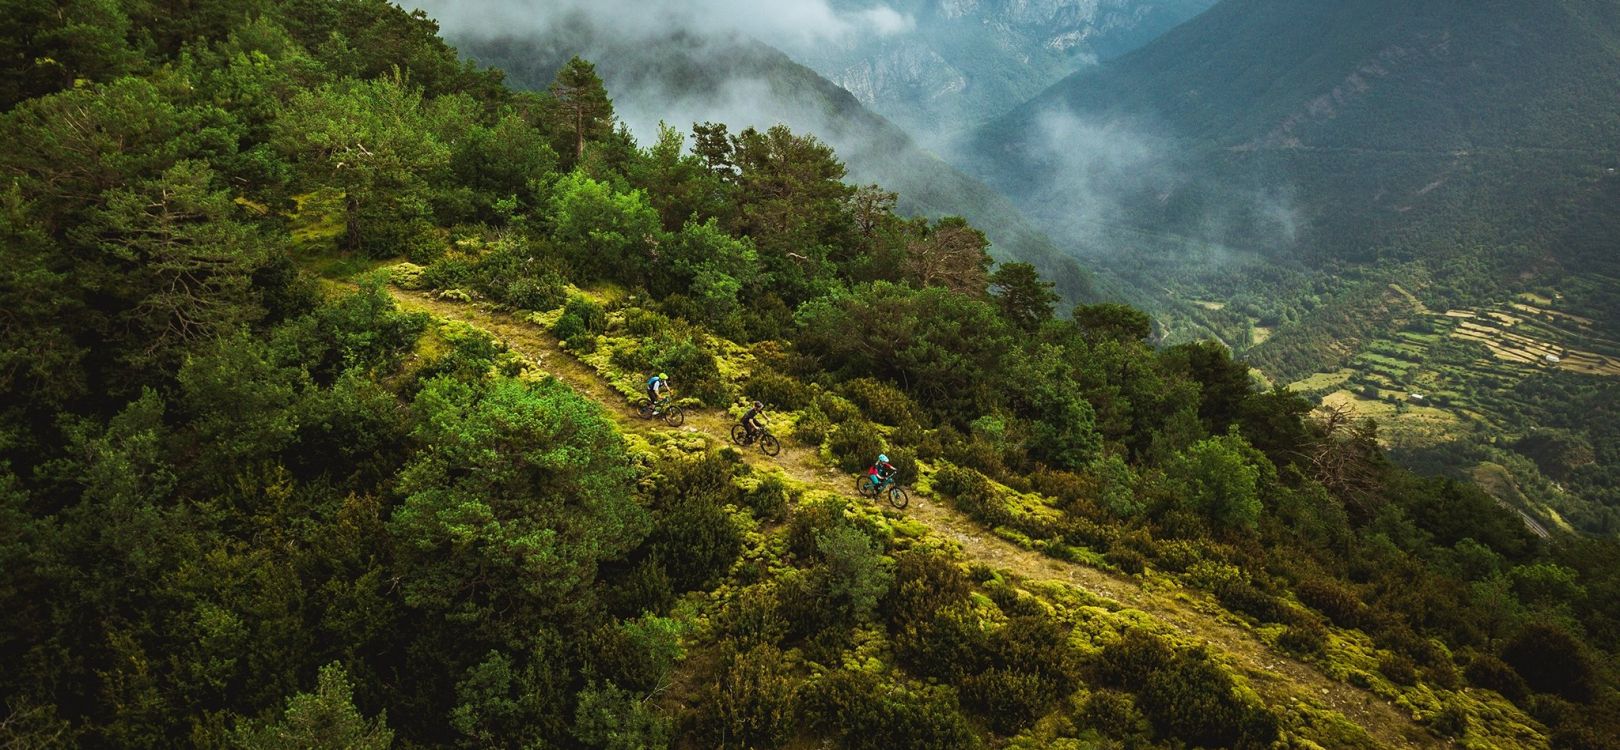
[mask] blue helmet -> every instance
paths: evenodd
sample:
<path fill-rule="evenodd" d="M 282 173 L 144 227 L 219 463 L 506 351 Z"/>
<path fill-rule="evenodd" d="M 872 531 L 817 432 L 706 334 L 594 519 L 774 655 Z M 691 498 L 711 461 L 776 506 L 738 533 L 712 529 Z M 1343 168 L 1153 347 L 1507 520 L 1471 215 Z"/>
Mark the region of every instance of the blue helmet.
<path fill-rule="evenodd" d="M 880 454 L 878 457 L 878 461 L 882 463 L 888 463 L 889 459 L 886 454 Z"/>

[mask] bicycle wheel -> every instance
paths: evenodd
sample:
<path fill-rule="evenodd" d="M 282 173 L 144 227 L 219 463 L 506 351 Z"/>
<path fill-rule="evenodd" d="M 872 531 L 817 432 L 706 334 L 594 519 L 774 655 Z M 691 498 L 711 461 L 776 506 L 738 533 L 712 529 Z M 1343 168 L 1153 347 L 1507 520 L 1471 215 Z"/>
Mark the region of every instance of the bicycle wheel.
<path fill-rule="evenodd" d="M 781 449 L 780 443 L 776 437 L 767 432 L 760 436 L 759 440 L 761 450 L 767 455 L 773 457 L 777 456 Z"/>
<path fill-rule="evenodd" d="M 738 445 L 746 445 L 747 431 L 741 424 L 731 426 L 730 437 L 733 442 Z"/>
<path fill-rule="evenodd" d="M 652 418 L 654 408 L 650 400 L 644 399 L 638 404 L 638 414 L 642 419 Z"/>
<path fill-rule="evenodd" d="M 672 427 L 680 427 L 684 422 L 684 410 L 678 406 L 671 406 L 665 413 L 663 418 L 666 424 Z"/>
<path fill-rule="evenodd" d="M 888 494 L 888 501 L 895 509 L 904 509 L 909 504 L 909 496 L 905 489 L 897 485 L 890 487 Z"/>
<path fill-rule="evenodd" d="M 855 490 L 858 496 L 869 498 L 873 496 L 871 480 L 864 476 L 858 476 L 855 481 Z"/>

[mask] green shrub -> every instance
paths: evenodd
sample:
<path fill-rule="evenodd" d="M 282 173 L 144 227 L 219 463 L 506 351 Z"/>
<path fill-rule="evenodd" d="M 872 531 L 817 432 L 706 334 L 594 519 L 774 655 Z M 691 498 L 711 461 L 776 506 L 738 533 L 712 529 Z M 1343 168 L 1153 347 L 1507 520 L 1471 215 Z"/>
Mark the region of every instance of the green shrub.
<path fill-rule="evenodd" d="M 1525 626 L 1503 646 L 1501 658 L 1515 669 L 1530 687 L 1536 691 L 1555 694 L 1575 702 L 1591 701 L 1597 689 L 1597 670 L 1583 643 L 1561 626 L 1543 622 L 1534 622 Z"/>
<path fill-rule="evenodd" d="M 1466 710 L 1457 704 L 1447 701 L 1440 710 L 1426 717 L 1424 721 L 1435 733 L 1443 737 L 1459 738 L 1464 736 L 1467 732 L 1469 720 Z"/>
<path fill-rule="evenodd" d="M 975 710 L 995 732 L 1007 735 L 1014 734 L 1027 727 L 1043 714 L 1051 702 L 1051 696 L 1044 691 L 1040 680 L 1036 675 L 1010 670 L 993 668 L 981 673 L 967 676 L 961 683 L 961 696 L 964 703 Z"/>
<path fill-rule="evenodd" d="M 949 692 L 941 688 L 912 689 L 883 681 L 878 676 L 863 672 L 840 670 L 827 675 L 810 686 L 805 708 L 812 728 L 847 750 L 891 750 L 895 748 L 928 748 L 932 750 L 965 750 L 981 746 L 976 735 L 958 710 Z"/>
<path fill-rule="evenodd" d="M 1288 618 L 1287 607 L 1280 599 L 1255 587 L 1241 569 L 1224 563 L 1205 561 L 1193 565 L 1186 573 L 1189 583 L 1212 593 L 1228 609 L 1249 615 L 1266 622 L 1285 622 Z"/>
<path fill-rule="evenodd" d="M 791 515 L 787 533 L 787 548 L 801 563 L 813 560 L 817 554 L 816 538 L 823 531 L 846 524 L 844 516 L 847 500 L 842 497 L 827 497 L 807 505 Z"/>
<path fill-rule="evenodd" d="M 657 312 L 637 307 L 624 309 L 624 331 L 631 336 L 645 338 L 664 333 L 672 327 L 672 323 L 668 318 Z"/>
<path fill-rule="evenodd" d="M 1302 656 L 1317 656 L 1324 652 L 1327 642 L 1327 634 L 1322 625 L 1313 619 L 1306 620 L 1289 625 L 1279 637 L 1278 645 L 1291 653 Z"/>
<path fill-rule="evenodd" d="M 811 389 L 798 379 L 772 370 L 755 370 L 743 386 L 743 392 L 751 399 L 762 401 L 776 409 L 794 411 L 802 409 L 812 401 L 813 395 Z"/>
<path fill-rule="evenodd" d="M 554 309 L 562 299 L 565 280 L 558 274 L 550 274 L 542 276 L 520 276 L 503 283 L 486 283 L 482 289 L 492 298 L 517 309 L 541 311 Z"/>
<path fill-rule="evenodd" d="M 463 256 L 444 256 L 427 266 L 420 274 L 419 283 L 428 288 L 442 290 L 466 287 L 474 275 L 474 267 L 471 261 Z"/>
<path fill-rule="evenodd" d="M 715 453 L 700 458 L 671 461 L 662 466 L 665 476 L 657 490 L 653 530 L 647 541 L 649 551 L 661 561 L 676 589 L 682 591 L 704 588 L 726 572 L 741 553 L 742 535 L 722 506 L 737 501 L 740 491 L 731 482 L 731 465 Z"/>
<path fill-rule="evenodd" d="M 920 550 L 907 550 L 896 555 L 895 580 L 882 609 L 891 629 L 898 630 L 915 623 L 928 621 L 938 611 L 947 606 L 966 602 L 973 587 L 961 567 L 948 557 L 938 553 Z"/>
<path fill-rule="evenodd" d="M 653 558 L 646 558 L 634 565 L 622 578 L 615 581 L 608 587 L 604 598 L 610 612 L 620 616 L 629 616 L 644 612 L 666 613 L 673 604 L 676 594 L 673 583 L 661 562 Z"/>
<path fill-rule="evenodd" d="M 894 385 L 871 378 L 859 378 L 844 383 L 840 390 L 862 410 L 867 418 L 880 423 L 893 426 L 915 421 L 916 409 L 914 402 L 902 391 Z"/>
<path fill-rule="evenodd" d="M 792 734 L 798 690 L 785 655 L 773 645 L 758 645 L 744 651 L 729 651 L 722 656 L 712 679 L 702 681 L 689 718 L 690 732 L 695 746 L 731 749 L 782 746 Z"/>
<path fill-rule="evenodd" d="M 1529 694 L 1529 687 L 1521 676 L 1508 664 L 1496 656 L 1489 654 L 1478 654 L 1466 666 L 1464 673 L 1469 682 L 1479 687 L 1495 691 L 1515 702 L 1522 702 Z"/>
<path fill-rule="evenodd" d="M 764 477 L 756 487 L 744 496 L 744 501 L 756 518 L 768 521 L 779 521 L 787 516 L 790 493 L 788 486 L 779 475 L 769 474 Z"/>
<path fill-rule="evenodd" d="M 951 501 L 954 508 L 991 527 L 1011 524 L 1015 521 L 1008 512 L 997 490 L 984 475 L 976 470 L 948 465 L 934 476 L 934 489 Z"/>
<path fill-rule="evenodd" d="M 1104 556 L 1104 561 L 1126 573 L 1132 575 L 1139 575 L 1147 569 L 1147 560 L 1141 553 L 1126 547 L 1116 547 L 1108 550 Z"/>
<path fill-rule="evenodd" d="M 1277 717 L 1262 708 L 1248 704 L 1236 695 L 1231 679 L 1201 648 L 1177 655 L 1169 666 L 1150 675 L 1138 696 L 1141 709 L 1159 733 L 1196 746 L 1232 748 L 1268 748 L 1280 733 Z"/>
<path fill-rule="evenodd" d="M 853 420 L 867 421 L 859 407 L 849 400 L 833 393 L 823 392 L 816 395 L 814 401 L 815 406 L 826 415 L 833 423 L 841 423 Z"/>
<path fill-rule="evenodd" d="M 831 421 L 819 409 L 812 405 L 800 413 L 795 423 L 793 431 L 793 437 L 806 445 L 818 446 L 823 443 L 833 428 Z"/>
<path fill-rule="evenodd" d="M 822 563 L 813 570 L 816 595 L 822 600 L 821 609 L 838 612 L 844 621 L 861 622 L 869 620 L 892 583 L 894 575 L 893 561 L 882 554 L 882 546 L 851 525 L 839 525 L 816 534 L 816 548 Z"/>
<path fill-rule="evenodd" d="M 658 713 L 654 706 L 631 692 L 619 688 L 610 682 L 605 685 L 589 684 L 579 692 L 573 732 L 576 738 L 587 747 L 603 750 L 652 750 L 669 746 L 671 739 L 670 721 Z"/>
<path fill-rule="evenodd" d="M 559 339 L 566 341 L 587 333 L 587 328 L 585 323 L 579 316 L 572 313 L 563 313 L 551 327 L 552 334 Z"/>
<path fill-rule="evenodd" d="M 894 643 L 897 660 L 915 675 L 928 678 L 956 682 L 989 666 L 989 642 L 982 620 L 970 604 L 959 602 L 941 607 L 929 615 L 909 619 L 895 629 Z"/>
<path fill-rule="evenodd" d="M 1091 693 L 1076 718 L 1081 726 L 1094 730 L 1108 737 L 1119 739 L 1140 739 L 1128 746 L 1144 745 L 1148 728 L 1146 720 L 1129 695 L 1117 691 L 1104 689 Z"/>
<path fill-rule="evenodd" d="M 584 331 L 594 334 L 606 333 L 608 321 L 606 312 L 601 306 L 591 299 L 581 296 L 570 296 L 564 308 L 564 317 L 572 316 L 576 318 Z"/>
<path fill-rule="evenodd" d="M 754 586 L 744 590 L 723 609 L 718 619 L 718 631 L 724 633 L 729 640 L 740 648 L 748 649 L 758 645 L 778 645 L 789 630 L 778 589 L 773 586 Z"/>
<path fill-rule="evenodd" d="M 1303 580 L 1295 585 L 1294 590 L 1300 601 L 1322 613 L 1339 626 L 1349 628 L 1358 628 L 1366 625 L 1366 606 L 1352 590 L 1336 581 L 1323 577 L 1311 577 Z"/>
<path fill-rule="evenodd" d="M 1123 632 L 1119 638 L 1105 646 L 1095 665 L 1099 681 L 1106 685 L 1136 692 L 1142 689 L 1152 675 L 1167 668 L 1176 661 L 1176 653 L 1167 641 L 1144 630 L 1132 629 Z"/>
<path fill-rule="evenodd" d="M 1418 680 L 1417 667 L 1411 659 L 1403 653 L 1393 652 L 1381 657 L 1378 667 L 1379 672 L 1395 684 L 1405 686 L 1411 686 L 1416 684 Z"/>
<path fill-rule="evenodd" d="M 675 665 L 684 655 L 678 641 L 682 627 L 677 621 L 653 615 L 644 615 L 634 619 L 608 623 L 591 632 L 586 638 L 590 655 L 590 668 L 595 675 L 627 689 L 647 695 L 665 686 Z"/>
<path fill-rule="evenodd" d="M 566 280 L 557 262 L 531 248 L 502 242 L 496 249 L 483 255 L 477 260 L 471 282 L 478 291 L 488 297 L 511 307 L 533 310 L 551 310 L 564 302 Z"/>
<path fill-rule="evenodd" d="M 827 447 L 838 466 L 845 471 L 858 472 L 870 467 L 878 455 L 884 451 L 885 445 L 874 425 L 863 420 L 853 419 L 836 424 L 827 440 Z"/>

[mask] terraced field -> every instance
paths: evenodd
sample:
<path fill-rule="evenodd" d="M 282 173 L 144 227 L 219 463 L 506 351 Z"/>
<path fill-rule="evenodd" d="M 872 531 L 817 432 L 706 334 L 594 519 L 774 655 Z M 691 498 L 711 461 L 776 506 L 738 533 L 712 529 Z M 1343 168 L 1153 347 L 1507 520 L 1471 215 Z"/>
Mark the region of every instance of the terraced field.
<path fill-rule="evenodd" d="M 1340 370 L 1315 374 L 1292 383 L 1289 388 L 1331 407 L 1347 407 L 1378 422 L 1382 441 L 1390 448 L 1419 450 L 1455 443 L 1482 445 L 1510 441 L 1532 429 L 1520 416 L 1530 412 L 1517 386 L 1535 375 L 1556 372 L 1620 379 L 1620 344 L 1601 333 L 1598 321 L 1563 307 L 1559 296 L 1525 294 L 1505 304 L 1487 308 L 1423 311 L 1397 332 L 1365 343 Z M 1537 507 L 1518 492 L 1497 491 L 1512 484 L 1502 481 L 1482 483 L 1503 501 L 1522 511 L 1528 509 L 1550 525 L 1564 526 L 1549 507 Z"/>

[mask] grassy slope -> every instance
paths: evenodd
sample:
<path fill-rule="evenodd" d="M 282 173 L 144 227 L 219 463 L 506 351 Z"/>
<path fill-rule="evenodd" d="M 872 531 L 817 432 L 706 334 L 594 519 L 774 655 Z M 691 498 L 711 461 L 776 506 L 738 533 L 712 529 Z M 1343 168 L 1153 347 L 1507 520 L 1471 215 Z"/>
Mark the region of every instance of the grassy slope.
<path fill-rule="evenodd" d="M 1077 638 L 1097 639 L 1130 625 L 1142 625 L 1183 642 L 1211 648 L 1224 668 L 1235 674 L 1269 706 L 1283 715 L 1286 728 L 1298 736 L 1330 747 L 1436 747 L 1443 744 L 1413 719 L 1433 715 L 1449 703 L 1461 704 L 1474 717 L 1471 738 L 1486 747 L 1544 747 L 1529 719 L 1498 697 L 1477 691 L 1454 693 L 1425 686 L 1399 687 L 1378 674 L 1379 652 L 1357 631 L 1334 631 L 1327 655 L 1307 662 L 1289 655 L 1275 645 L 1280 626 L 1259 626 L 1225 611 L 1208 594 L 1183 588 L 1159 573 L 1132 577 L 1044 555 L 1027 547 L 1028 538 L 1005 529 L 987 529 L 944 503 L 916 491 L 906 512 L 882 511 L 900 535 L 917 538 L 916 544 L 955 546 L 965 562 L 990 565 L 1011 582 L 1077 623 Z M 685 426 L 675 431 L 637 419 L 627 404 L 636 388 L 631 375 L 595 368 L 565 351 L 543 326 L 517 315 L 394 289 L 400 306 L 486 330 L 543 373 L 556 377 L 601 404 L 626 433 L 667 444 L 669 433 L 714 443 L 726 434 L 737 415 L 711 411 L 689 411 Z M 865 515 L 876 513 L 847 489 L 849 476 L 827 465 L 816 451 L 784 439 L 784 451 L 774 461 L 752 450 L 742 450 L 743 459 L 759 472 L 780 474 L 794 487 L 813 496 L 846 495 Z"/>

